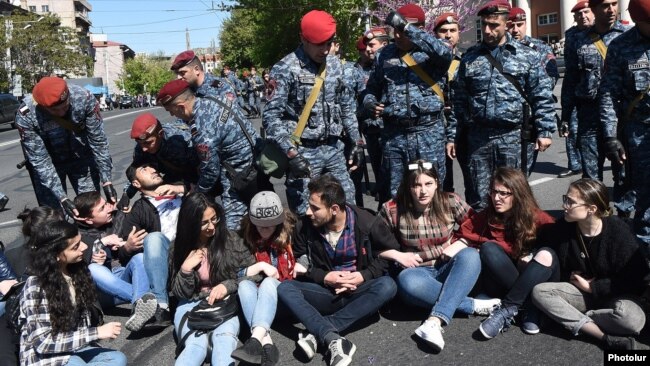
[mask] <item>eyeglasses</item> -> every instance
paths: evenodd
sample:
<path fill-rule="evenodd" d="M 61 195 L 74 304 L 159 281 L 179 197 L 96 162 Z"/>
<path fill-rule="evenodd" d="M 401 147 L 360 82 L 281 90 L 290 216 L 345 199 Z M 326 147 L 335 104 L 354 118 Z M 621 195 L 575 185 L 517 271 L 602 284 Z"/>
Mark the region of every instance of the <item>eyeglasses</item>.
<path fill-rule="evenodd" d="M 496 195 L 503 198 L 507 198 L 513 195 L 513 192 L 505 191 L 501 190 L 491 189 L 490 191 L 493 196 Z"/>
<path fill-rule="evenodd" d="M 201 222 L 201 227 L 202 229 L 206 229 L 208 228 L 210 223 L 214 225 L 212 226 L 216 226 L 220 221 L 220 218 L 216 216 L 212 218 Z"/>
<path fill-rule="evenodd" d="M 575 201 L 566 195 L 563 195 L 562 198 L 563 206 L 567 208 L 574 208 L 582 206 L 588 206 L 588 204 L 584 203 L 579 203 Z"/>
<path fill-rule="evenodd" d="M 431 170 L 433 167 L 432 163 L 428 162 L 423 162 L 419 163 L 409 164 L 408 167 L 409 171 L 413 171 L 418 170 L 418 168 L 424 169 L 427 170 Z"/>

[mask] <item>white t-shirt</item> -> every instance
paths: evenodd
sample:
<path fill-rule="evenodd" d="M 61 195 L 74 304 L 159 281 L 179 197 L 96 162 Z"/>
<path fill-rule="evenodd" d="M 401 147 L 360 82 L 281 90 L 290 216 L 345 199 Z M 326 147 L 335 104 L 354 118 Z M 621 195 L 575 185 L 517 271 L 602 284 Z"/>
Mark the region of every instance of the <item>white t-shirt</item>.
<path fill-rule="evenodd" d="M 174 198 L 166 198 L 158 200 L 153 197 L 146 196 L 147 198 L 156 208 L 159 215 L 161 226 L 161 232 L 171 241 L 175 240 L 176 233 L 178 216 L 182 200 L 182 197 L 177 196 Z"/>

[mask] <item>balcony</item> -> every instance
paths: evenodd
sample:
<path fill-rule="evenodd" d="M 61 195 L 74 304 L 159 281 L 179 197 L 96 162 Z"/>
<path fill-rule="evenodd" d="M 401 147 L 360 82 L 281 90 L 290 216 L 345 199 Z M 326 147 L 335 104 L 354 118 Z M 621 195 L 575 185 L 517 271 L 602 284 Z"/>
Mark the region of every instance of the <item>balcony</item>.
<path fill-rule="evenodd" d="M 92 10 L 92 7 L 88 1 L 84 0 L 74 0 L 75 6 L 77 3 L 89 10 Z"/>
<path fill-rule="evenodd" d="M 75 21 L 80 21 L 86 24 L 86 27 L 83 28 L 85 28 L 91 26 L 92 24 L 89 17 L 87 12 L 77 11 L 75 11 Z"/>

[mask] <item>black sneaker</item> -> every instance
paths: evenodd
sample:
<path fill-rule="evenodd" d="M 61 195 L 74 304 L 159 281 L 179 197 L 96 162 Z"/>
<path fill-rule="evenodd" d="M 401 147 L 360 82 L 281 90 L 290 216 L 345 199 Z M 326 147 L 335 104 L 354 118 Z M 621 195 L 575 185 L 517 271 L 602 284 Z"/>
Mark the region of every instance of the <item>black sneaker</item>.
<path fill-rule="evenodd" d="M 650 348 L 643 344 L 639 343 L 632 337 L 625 337 L 619 336 L 605 335 L 603 339 L 605 343 L 605 348 L 609 350 L 646 350 Z"/>
<path fill-rule="evenodd" d="M 157 307 L 155 314 L 146 324 L 147 328 L 165 328 L 171 325 L 172 323 L 171 315 L 169 310 L 165 308 Z"/>
<path fill-rule="evenodd" d="M 8 196 L 5 195 L 0 198 L 0 211 L 4 209 L 6 205 L 9 200 Z"/>
<path fill-rule="evenodd" d="M 580 174 L 582 174 L 582 170 L 573 170 L 568 169 L 561 171 L 558 175 L 559 178 L 563 178 L 572 176 Z"/>
<path fill-rule="evenodd" d="M 280 354 L 279 349 L 273 344 L 265 344 L 262 349 L 262 359 L 261 366 L 275 366 L 279 362 Z"/>
<path fill-rule="evenodd" d="M 126 321 L 125 326 L 129 331 L 134 332 L 141 330 L 145 323 L 155 315 L 158 305 L 155 295 L 151 293 L 145 293 L 141 298 L 137 300 L 132 309 L 132 316 Z"/>
<path fill-rule="evenodd" d="M 231 357 L 239 361 L 254 364 L 261 364 L 262 360 L 262 353 L 263 349 L 261 343 L 255 337 L 251 337 L 241 346 L 237 348 L 232 352 Z"/>
<path fill-rule="evenodd" d="M 352 358 L 356 350 L 356 346 L 351 342 L 344 338 L 340 338 L 329 343 L 329 349 L 330 359 L 329 366 L 347 366 L 351 364 Z"/>

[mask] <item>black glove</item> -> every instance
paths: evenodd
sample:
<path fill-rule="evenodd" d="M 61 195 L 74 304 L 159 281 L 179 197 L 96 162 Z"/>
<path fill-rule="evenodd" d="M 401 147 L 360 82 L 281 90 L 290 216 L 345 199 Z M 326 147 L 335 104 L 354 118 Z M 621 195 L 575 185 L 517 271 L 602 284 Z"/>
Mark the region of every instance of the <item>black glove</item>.
<path fill-rule="evenodd" d="M 374 115 L 375 111 L 375 107 L 380 104 L 377 102 L 372 98 L 367 98 L 369 99 L 364 100 L 363 107 L 369 112 Z"/>
<path fill-rule="evenodd" d="M 76 208 L 72 201 L 68 198 L 66 198 L 61 201 L 61 205 L 63 208 L 65 212 L 70 218 L 74 218 L 78 216 L 75 212 Z"/>
<path fill-rule="evenodd" d="M 112 184 L 108 184 L 102 187 L 105 195 L 106 200 L 112 203 L 117 203 L 117 193 L 115 189 Z"/>
<path fill-rule="evenodd" d="M 558 126 L 558 130 L 559 134 L 560 137 L 564 137 L 568 136 L 569 132 L 569 122 L 567 121 L 561 121 Z"/>
<path fill-rule="evenodd" d="M 354 146 L 350 152 L 348 159 L 348 161 L 352 161 L 352 162 L 349 167 L 356 166 L 360 168 L 365 161 L 365 157 L 364 146 L 360 144 L 359 144 L 355 146 Z"/>
<path fill-rule="evenodd" d="M 623 146 L 619 140 L 615 138 L 611 137 L 612 138 L 607 138 L 605 142 L 605 146 L 606 156 L 610 161 L 619 163 L 623 161 L 623 156 L 625 155 L 625 151 Z"/>
<path fill-rule="evenodd" d="M 289 159 L 289 163 L 288 178 L 291 179 L 296 179 L 309 178 L 311 175 L 309 162 L 301 155 L 299 154 L 293 158 Z"/>
<path fill-rule="evenodd" d="M 128 209 L 130 204 L 130 200 L 126 190 L 125 190 L 122 196 L 117 204 L 117 209 L 124 211 L 124 210 Z"/>
<path fill-rule="evenodd" d="M 386 24 L 391 26 L 397 30 L 399 31 L 403 31 L 405 27 L 408 23 L 403 16 L 396 12 L 394 11 L 390 11 L 392 12 L 389 12 L 385 20 Z"/>

